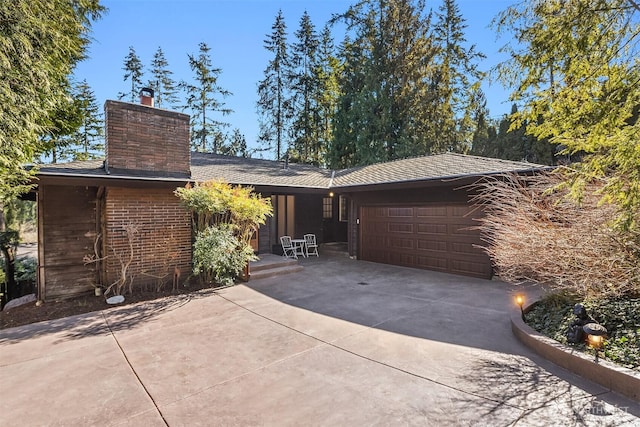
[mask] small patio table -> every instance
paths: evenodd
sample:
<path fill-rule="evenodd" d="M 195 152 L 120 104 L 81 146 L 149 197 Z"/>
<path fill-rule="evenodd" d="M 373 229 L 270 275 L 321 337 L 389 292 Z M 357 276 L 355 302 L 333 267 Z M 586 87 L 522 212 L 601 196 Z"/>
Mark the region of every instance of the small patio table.
<path fill-rule="evenodd" d="M 304 257 L 308 257 L 305 239 L 291 239 L 292 244 L 294 247 L 294 251 L 297 255 L 299 253 Z M 299 248 L 300 252 L 297 252 Z"/>

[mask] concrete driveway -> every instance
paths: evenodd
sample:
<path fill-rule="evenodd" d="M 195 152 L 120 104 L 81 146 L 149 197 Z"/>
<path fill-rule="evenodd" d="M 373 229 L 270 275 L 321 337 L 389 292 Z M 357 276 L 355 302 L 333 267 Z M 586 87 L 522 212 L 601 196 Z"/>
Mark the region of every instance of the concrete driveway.
<path fill-rule="evenodd" d="M 271 425 L 430 425 L 495 426 L 640 425 L 640 406 L 538 358 L 515 339 L 510 331 L 511 289 L 500 281 L 488 281 L 352 260 L 337 254 L 302 260 L 305 268 L 299 273 L 254 281 L 219 291 L 140 304 L 66 319 L 0 331 L 0 426 L 64 425 L 69 426 L 108 425 L 154 426 Z"/>

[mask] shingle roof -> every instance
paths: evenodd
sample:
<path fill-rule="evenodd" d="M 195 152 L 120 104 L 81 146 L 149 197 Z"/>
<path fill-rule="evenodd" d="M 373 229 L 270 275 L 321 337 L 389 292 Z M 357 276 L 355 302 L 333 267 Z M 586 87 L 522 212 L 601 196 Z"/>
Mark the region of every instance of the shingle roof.
<path fill-rule="evenodd" d="M 379 184 L 422 181 L 437 179 L 449 179 L 461 177 L 481 176 L 509 172 L 521 172 L 544 168 L 544 166 L 531 163 L 481 157 L 450 153 L 404 159 L 336 171 L 332 186 L 337 187 L 348 187 Z"/>
<path fill-rule="evenodd" d="M 192 179 L 196 181 L 204 181 L 214 179 L 222 179 L 230 183 L 254 186 L 258 185 L 292 187 L 315 188 L 325 189 L 329 187 L 332 171 L 308 165 L 289 163 L 286 169 L 283 162 L 260 159 L 251 159 L 202 153 L 192 153 L 191 162 Z"/>
<path fill-rule="evenodd" d="M 260 159 L 252 159 L 193 152 L 191 156 L 191 164 L 192 180 L 200 182 L 213 179 L 221 179 L 233 184 L 257 186 L 272 186 L 323 189 L 423 181 L 488 175 L 509 172 L 522 172 L 545 168 L 545 166 L 535 164 L 449 153 L 411 158 L 335 171 L 302 164 L 289 163 L 285 169 L 283 162 Z M 179 179 L 151 174 L 108 174 L 104 169 L 102 159 L 58 164 L 41 165 L 39 173 L 43 175 L 93 177 L 120 179 L 146 179 L 174 181 Z"/>

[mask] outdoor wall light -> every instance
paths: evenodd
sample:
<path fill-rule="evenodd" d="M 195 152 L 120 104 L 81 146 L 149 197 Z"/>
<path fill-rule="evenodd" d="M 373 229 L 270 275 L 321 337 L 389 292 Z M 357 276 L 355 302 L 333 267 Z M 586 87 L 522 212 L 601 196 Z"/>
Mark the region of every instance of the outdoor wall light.
<path fill-rule="evenodd" d="M 525 302 L 525 298 L 523 294 L 516 294 L 515 299 L 516 304 L 520 307 L 521 315 L 523 321 L 525 321 L 525 316 L 523 308 Z"/>
<path fill-rule="evenodd" d="M 333 192 L 329 192 L 329 197 L 334 197 L 334 193 Z"/>

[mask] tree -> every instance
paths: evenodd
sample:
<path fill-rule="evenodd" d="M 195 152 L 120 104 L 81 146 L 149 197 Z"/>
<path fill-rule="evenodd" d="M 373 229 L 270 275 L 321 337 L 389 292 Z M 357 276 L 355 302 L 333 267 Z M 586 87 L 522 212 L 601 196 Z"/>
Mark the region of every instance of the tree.
<path fill-rule="evenodd" d="M 302 163 L 320 164 L 321 149 L 318 145 L 319 141 L 317 124 L 318 108 L 316 104 L 318 88 L 318 81 L 314 73 L 317 61 L 317 53 L 319 42 L 315 28 L 306 10 L 301 18 L 299 28 L 295 33 L 296 41 L 291 47 L 292 59 L 291 87 L 292 93 L 292 126 L 291 130 L 292 142 L 289 152 L 292 158 Z"/>
<path fill-rule="evenodd" d="M 17 240 L 16 231 L 6 228 L 4 221 L 3 206 L 6 201 L 18 194 L 29 191 L 31 176 L 37 169 L 27 170 L 24 165 L 31 162 L 48 148 L 42 137 L 52 132 L 55 125 L 55 115 L 59 113 L 61 106 L 69 106 L 69 77 L 76 63 L 84 58 L 92 21 L 98 19 L 104 10 L 97 0 L 77 0 L 72 2 L 63 0 L 16 0 L 0 2 L 0 17 L 2 36 L 0 40 L 0 116 L 2 120 L 0 127 L 0 248 L 5 258 L 9 281 L 13 280 L 11 248 Z M 16 290 L 10 286 L 10 295 Z"/>
<path fill-rule="evenodd" d="M 339 77 L 342 70 L 342 66 L 336 55 L 333 39 L 331 35 L 330 27 L 326 24 L 321 33 L 319 43 L 316 62 L 314 72 L 314 77 L 318 86 L 315 95 L 317 97 L 314 101 L 317 106 L 316 124 L 318 131 L 318 145 L 320 164 L 325 166 L 328 162 L 327 155 L 328 148 L 333 138 L 333 119 L 336 111 L 338 99 L 340 95 Z"/>
<path fill-rule="evenodd" d="M 488 156 L 490 148 L 489 145 L 489 112 L 486 105 L 486 97 L 481 88 L 477 88 L 477 90 L 473 92 L 471 110 L 474 123 L 474 129 L 470 154 L 481 156 Z"/>
<path fill-rule="evenodd" d="M 223 70 L 213 67 L 209 47 L 205 42 L 200 42 L 199 47 L 199 52 L 197 56 L 188 54 L 190 68 L 194 73 L 195 84 L 183 82 L 181 84 L 186 93 L 186 108 L 191 109 L 191 142 L 194 149 L 203 152 L 219 153 L 220 148 L 223 144 L 225 137 L 223 131 L 229 124 L 213 117 L 214 113 L 224 116 L 233 113 L 231 109 L 225 107 L 224 99 L 232 93 L 224 89 L 218 84 L 218 79 Z"/>
<path fill-rule="evenodd" d="M 129 93 L 123 92 L 119 93 L 119 99 L 122 99 L 130 95 L 130 102 L 136 102 L 136 100 L 142 87 L 143 65 L 133 46 L 130 46 L 127 56 L 125 57 L 122 69 L 125 71 L 123 78 L 124 81 L 130 80 L 131 84 L 131 88 Z"/>
<path fill-rule="evenodd" d="M 74 150 L 74 134 L 82 123 L 82 114 L 79 101 L 76 96 L 76 89 L 74 84 L 68 96 L 60 100 L 55 109 L 51 112 L 45 133 L 39 137 L 43 145 L 43 151 L 42 156 L 44 160 L 52 163 L 56 163 L 60 160 L 66 160 L 72 158 L 71 154 Z"/>
<path fill-rule="evenodd" d="M 471 113 L 467 110 L 474 90 L 482 76 L 477 67 L 477 61 L 486 56 L 476 51 L 475 44 L 465 48 L 467 42 L 464 31 L 467 26 L 458 6 L 454 0 L 444 0 L 436 13 L 437 19 L 433 34 L 438 51 L 437 58 L 438 64 L 436 78 L 433 82 L 435 91 L 439 94 L 441 108 L 438 115 L 438 126 L 437 133 L 440 137 L 438 142 L 443 145 L 438 150 L 454 151 L 461 152 L 465 150 L 465 117 L 469 117 Z"/>
<path fill-rule="evenodd" d="M 77 85 L 76 103 L 81 114 L 81 124 L 74 134 L 74 138 L 76 145 L 73 155 L 74 160 L 84 160 L 102 157 L 104 148 L 103 137 L 104 122 L 102 118 L 102 113 L 93 91 L 85 79 Z"/>
<path fill-rule="evenodd" d="M 75 64 L 84 58 L 92 20 L 98 19 L 104 10 L 97 0 L 77 0 L 73 2 L 58 0 L 17 0 L 0 2 L 0 21 L 2 25 L 2 36 L 0 40 L 0 115 L 2 122 L 0 129 L 0 211 L 2 200 L 26 190 L 31 174 L 22 166 L 32 161 L 47 148 L 40 140 L 52 127 L 52 116 L 60 105 L 65 103 L 69 96 L 69 76 Z"/>
<path fill-rule="evenodd" d="M 161 47 L 159 46 L 152 59 L 150 70 L 152 78 L 148 83 L 149 87 L 154 90 L 155 105 L 158 107 L 169 108 L 176 108 L 179 102 L 177 84 L 172 78 L 173 72 L 168 69 L 169 64 Z"/>
<path fill-rule="evenodd" d="M 225 155 L 242 157 L 246 158 L 250 156 L 247 149 L 247 144 L 245 136 L 241 132 L 239 128 L 235 128 L 230 139 L 229 139 L 228 143 L 223 146 L 221 150 L 221 154 Z"/>
<path fill-rule="evenodd" d="M 523 106 L 516 116 L 513 126 L 517 127 L 527 122 L 527 133 L 565 147 L 565 154 L 585 153 L 583 160 L 572 167 L 566 182 L 572 190 L 571 194 L 579 200 L 586 185 L 595 180 L 606 182 L 601 191 L 603 202 L 613 203 L 622 211 L 617 223 L 622 229 L 637 230 L 640 207 L 640 153 L 638 146 L 640 92 L 637 88 L 640 76 L 637 58 L 637 45 L 640 28 L 637 17 L 640 7 L 635 0 L 568 0 L 564 1 L 531 1 L 509 8 L 499 15 L 494 24 L 500 33 L 509 32 L 513 37 L 514 43 L 505 46 L 504 51 L 510 54 L 510 59 L 497 68 L 501 79 L 515 89 L 511 99 Z"/>
<path fill-rule="evenodd" d="M 265 78 L 259 82 L 257 108 L 260 119 L 260 124 L 259 142 L 268 150 L 275 150 L 276 159 L 280 159 L 286 150 L 287 141 L 286 136 L 287 123 L 291 120 L 291 103 L 289 97 L 290 86 L 289 81 L 291 66 L 287 43 L 287 36 L 285 20 L 281 10 L 279 10 L 272 28 L 272 32 L 264 42 L 265 49 L 273 54 L 273 57 L 264 71 Z"/>
<path fill-rule="evenodd" d="M 333 143 L 330 150 L 329 158 L 333 167 L 339 167 L 369 164 L 430 152 L 433 139 L 431 106 L 435 105 L 430 98 L 429 77 L 433 70 L 433 61 L 436 53 L 429 36 L 431 17 L 424 14 L 424 2 L 407 0 L 370 0 L 359 2 L 339 17 L 346 23 L 348 34 L 354 35 L 342 44 L 341 57 L 344 65 L 341 81 L 341 97 L 338 101 L 334 124 Z"/>

